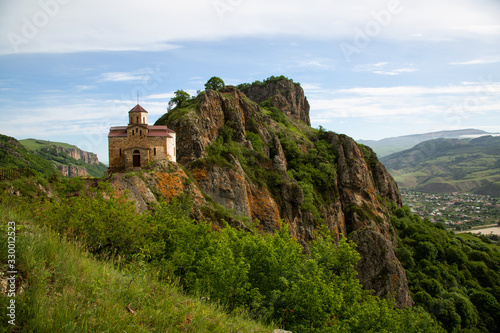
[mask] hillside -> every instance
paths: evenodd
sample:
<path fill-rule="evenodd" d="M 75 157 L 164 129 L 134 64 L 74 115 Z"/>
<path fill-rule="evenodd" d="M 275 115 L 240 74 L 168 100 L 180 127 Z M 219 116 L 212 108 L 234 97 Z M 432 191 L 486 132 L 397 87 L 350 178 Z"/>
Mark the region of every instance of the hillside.
<path fill-rule="evenodd" d="M 454 130 L 433 132 L 422 134 L 407 135 L 403 136 L 386 138 L 379 140 L 358 140 L 357 142 L 368 146 L 372 148 L 380 158 L 387 156 L 394 153 L 409 149 L 422 142 L 442 138 L 459 139 L 491 134 L 484 131 L 475 129 L 465 129 L 461 130 Z"/>
<path fill-rule="evenodd" d="M 0 134 L 0 168 L 5 169 L 12 169 L 29 168 L 38 175 L 45 176 L 49 176 L 54 173 L 55 169 L 54 165 L 49 161 L 33 151 L 28 149 L 14 138 Z"/>
<path fill-rule="evenodd" d="M 381 159 L 401 187 L 405 188 L 434 193 L 455 192 L 464 192 L 500 196 L 500 137 L 486 136 L 474 139 L 440 139 L 427 141 L 407 150 L 387 156 Z"/>
<path fill-rule="evenodd" d="M 366 289 L 375 289 L 380 297 L 396 294 L 396 304 L 401 307 L 412 304 L 404 272 L 394 253 L 394 232 L 390 225 L 388 201 L 401 206 L 401 196 L 392 178 L 370 149 L 357 143 L 350 137 L 311 128 L 309 124 L 309 105 L 301 87 L 292 81 L 282 78 L 272 78 L 260 83 L 241 86 L 243 90 L 229 86 L 218 91 L 208 90 L 174 108 L 157 121 L 155 125 L 166 125 L 177 132 L 177 159 L 199 188 L 193 217 L 214 221 L 224 218 L 233 225 L 242 227 L 256 220 L 261 230 L 274 233 L 282 220 L 289 226 L 291 234 L 299 240 L 306 250 L 319 231 L 324 230 L 331 232 L 339 239 L 342 233 L 357 243 L 361 258 L 358 269 L 361 281 Z M 222 207 L 227 212 L 222 214 L 218 207 Z M 181 182 L 176 186 L 182 188 Z"/>
<path fill-rule="evenodd" d="M 100 163 L 96 154 L 83 151 L 76 146 L 64 143 L 55 142 L 33 139 L 27 139 L 18 141 L 24 146 L 36 154 L 53 163 L 62 174 L 64 176 L 70 177 L 85 176 L 102 177 L 107 170 L 106 164 Z"/>
<path fill-rule="evenodd" d="M 7 221 L 15 221 L 16 257 L 15 264 L 17 275 L 15 283 L 17 292 L 15 297 L 8 296 L 7 289 L 10 274 L 0 274 L 0 303 L 3 310 L 15 299 L 15 318 L 9 317 L 7 311 L 0 311 L 0 317 L 3 323 L 1 332 L 57 332 L 62 330 L 76 332 L 167 332 L 171 331 L 186 332 L 253 332 L 269 333 L 274 332 L 272 326 L 257 322 L 240 313 L 227 314 L 224 308 L 193 296 L 187 296 L 173 283 L 166 283 L 159 278 L 156 270 L 149 270 L 143 263 L 120 265 L 118 260 L 107 261 L 99 260 L 90 254 L 81 244 L 62 239 L 59 234 L 37 224 L 34 218 L 28 214 L 29 210 L 22 210 L 23 204 L 13 209 L 0 200 L 1 227 L 7 231 Z M 7 233 L 3 231 L 0 235 L 0 263 L 6 267 L 8 262 Z"/>

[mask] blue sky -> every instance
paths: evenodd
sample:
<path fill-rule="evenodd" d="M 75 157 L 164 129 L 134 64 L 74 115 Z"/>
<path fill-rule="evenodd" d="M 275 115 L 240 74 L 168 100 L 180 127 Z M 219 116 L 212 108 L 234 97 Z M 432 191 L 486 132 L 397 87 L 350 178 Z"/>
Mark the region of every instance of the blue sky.
<path fill-rule="evenodd" d="M 96 152 L 102 162 L 107 162 L 107 136 L 110 126 L 127 124 L 127 111 L 135 106 L 138 92 L 141 105 L 148 110 L 150 125 L 166 111 L 167 105 L 175 90 L 182 89 L 195 94 L 211 76 L 219 76 L 229 85 L 264 79 L 272 75 L 284 75 L 301 84 L 311 105 L 311 123 L 359 139 L 375 139 L 417 133 L 466 128 L 474 128 L 500 133 L 500 2 L 491 0 L 418 0 L 360 0 L 356 1 L 240 0 L 133 1 L 61 0 L 0 0 L 0 133 L 22 139 L 31 137 L 74 144 L 85 150 Z"/>

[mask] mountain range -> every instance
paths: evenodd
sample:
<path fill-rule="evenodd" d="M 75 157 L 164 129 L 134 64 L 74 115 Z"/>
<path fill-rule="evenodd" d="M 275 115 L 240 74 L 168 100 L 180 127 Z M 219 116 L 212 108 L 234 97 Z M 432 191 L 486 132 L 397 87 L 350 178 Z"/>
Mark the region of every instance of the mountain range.
<path fill-rule="evenodd" d="M 409 149 L 422 142 L 441 138 L 456 139 L 470 138 L 493 134 L 495 134 L 476 129 L 462 129 L 458 130 L 439 131 L 421 134 L 416 134 L 394 137 L 385 138 L 380 140 L 357 140 L 357 142 L 371 147 L 377 154 L 379 158 L 404 150 Z"/>
<path fill-rule="evenodd" d="M 433 193 L 454 192 L 465 192 L 489 195 L 500 196 L 500 137 L 490 136 L 483 136 L 475 139 L 436 139 L 423 142 L 409 149 L 383 157 L 381 160 L 395 179 L 400 187 Z"/>

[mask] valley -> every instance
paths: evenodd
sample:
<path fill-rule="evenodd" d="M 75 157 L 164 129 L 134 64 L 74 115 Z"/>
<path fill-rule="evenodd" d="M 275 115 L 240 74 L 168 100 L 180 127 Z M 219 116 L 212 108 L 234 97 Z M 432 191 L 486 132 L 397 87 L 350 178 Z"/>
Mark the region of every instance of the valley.
<path fill-rule="evenodd" d="M 450 193 L 435 194 L 415 191 L 411 190 L 401 190 L 404 204 L 408 206 L 412 212 L 417 214 L 424 219 L 428 219 L 432 222 L 439 223 L 444 223 L 449 229 L 461 231 L 470 230 L 475 227 L 500 223 L 500 201 L 495 197 L 487 195 L 482 195 L 456 192 Z"/>

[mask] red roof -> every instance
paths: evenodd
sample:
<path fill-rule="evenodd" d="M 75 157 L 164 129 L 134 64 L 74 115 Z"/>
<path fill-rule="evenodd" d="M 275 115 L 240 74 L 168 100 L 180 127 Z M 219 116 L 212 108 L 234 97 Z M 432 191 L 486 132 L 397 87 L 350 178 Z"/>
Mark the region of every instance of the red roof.
<path fill-rule="evenodd" d="M 166 126 L 149 126 L 148 137 L 163 137 L 172 138 L 172 136 L 168 133 L 174 133 L 176 132 L 170 129 Z M 111 127 L 109 132 L 108 137 L 126 137 L 127 135 L 127 131 L 128 127 L 126 126 L 118 126 L 116 127 Z"/>
<path fill-rule="evenodd" d="M 143 107 L 138 104 L 135 107 L 129 111 L 129 113 L 132 112 L 143 112 L 148 113 Z"/>
<path fill-rule="evenodd" d="M 176 132 L 170 129 L 166 126 L 162 125 L 152 125 L 154 126 L 149 126 L 149 130 L 151 131 L 152 130 L 164 130 L 168 132 L 169 133 L 174 133 Z"/>

